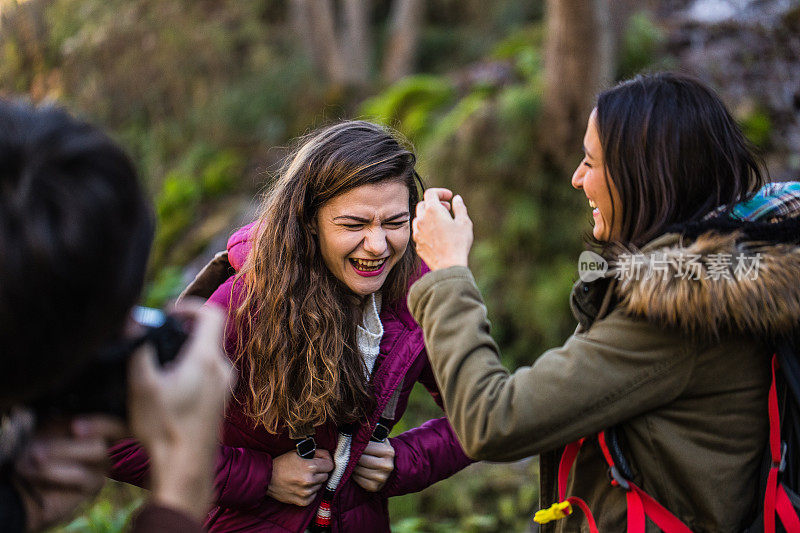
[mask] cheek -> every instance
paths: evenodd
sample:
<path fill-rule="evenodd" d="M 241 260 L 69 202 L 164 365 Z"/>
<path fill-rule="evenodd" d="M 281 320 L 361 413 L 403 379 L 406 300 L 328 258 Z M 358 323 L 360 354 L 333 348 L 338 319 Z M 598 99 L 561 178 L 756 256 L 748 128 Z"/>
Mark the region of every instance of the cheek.
<path fill-rule="evenodd" d="M 398 259 L 404 254 L 409 244 L 411 235 L 410 234 L 410 225 L 400 229 L 396 230 L 389 234 L 388 239 Z"/>
<path fill-rule="evenodd" d="M 352 250 L 358 244 L 358 238 L 348 234 L 335 233 L 326 235 L 320 239 L 320 251 L 327 262 L 341 262 Z"/>

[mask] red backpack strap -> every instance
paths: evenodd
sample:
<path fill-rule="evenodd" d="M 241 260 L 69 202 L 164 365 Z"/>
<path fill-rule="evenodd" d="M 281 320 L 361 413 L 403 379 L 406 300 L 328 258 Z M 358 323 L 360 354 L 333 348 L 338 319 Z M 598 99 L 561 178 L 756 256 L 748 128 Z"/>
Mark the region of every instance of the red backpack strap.
<path fill-rule="evenodd" d="M 690 529 L 671 513 L 645 492 L 629 480 L 625 479 L 618 471 L 607 443 L 605 432 L 599 432 L 598 439 L 603 455 L 608 465 L 613 486 L 619 486 L 626 490 L 627 512 L 627 533 L 645 533 L 646 517 L 651 520 L 666 533 L 692 533 Z M 576 506 L 584 512 L 591 533 L 598 533 L 596 522 L 586 502 L 578 497 L 566 497 L 567 482 L 578 453 L 585 442 L 585 438 L 569 444 L 565 448 L 560 461 L 558 473 L 558 501 L 549 508 L 538 511 L 533 520 L 541 524 L 560 519 L 572 514 L 572 505 Z"/>
<path fill-rule="evenodd" d="M 586 502 L 580 498 L 576 497 L 572 497 L 566 498 L 567 482 L 578 453 L 585 440 L 585 437 L 566 446 L 563 453 L 559 464 L 558 475 L 558 497 L 559 501 L 548 508 L 537 511 L 534 516 L 534 521 L 540 524 L 547 523 L 554 520 L 558 520 L 567 516 L 571 515 L 573 511 L 572 507 L 576 506 L 582 510 L 586 516 L 589 527 L 590 533 L 599 533 L 593 516 Z"/>
<path fill-rule="evenodd" d="M 567 484 L 570 472 L 580 449 L 585 441 L 583 437 L 582 439 L 569 444 L 565 448 L 559 464 L 558 477 L 558 496 L 559 500 L 564 500 L 566 496 Z"/>
<path fill-rule="evenodd" d="M 612 479 L 611 484 L 626 489 L 628 533 L 645 533 L 645 517 L 651 520 L 666 533 L 691 533 L 690 529 L 673 514 L 631 481 L 623 477 L 618 471 L 607 443 L 605 432 L 599 432 L 598 441 L 604 457 L 609 467 L 609 474 Z"/>
<path fill-rule="evenodd" d="M 783 471 L 785 450 L 782 445 L 780 431 L 780 414 L 776 383 L 776 370 L 779 366 L 777 354 L 773 354 L 771 365 L 772 379 L 768 395 L 769 435 L 769 448 L 772 462 L 768 476 L 764 500 L 764 533 L 774 533 L 776 525 L 775 517 L 776 512 L 787 532 L 800 532 L 800 519 L 782 485 L 778 481 L 779 473 Z"/>

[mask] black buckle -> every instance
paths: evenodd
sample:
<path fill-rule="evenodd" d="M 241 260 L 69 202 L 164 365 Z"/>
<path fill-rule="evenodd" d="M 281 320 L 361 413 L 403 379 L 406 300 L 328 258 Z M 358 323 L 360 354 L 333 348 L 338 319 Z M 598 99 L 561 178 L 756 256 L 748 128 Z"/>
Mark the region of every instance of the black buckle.
<path fill-rule="evenodd" d="M 786 467 L 786 456 L 788 447 L 786 442 L 782 440 L 781 445 L 781 454 L 780 463 L 777 465 L 779 472 L 784 472 Z"/>
<path fill-rule="evenodd" d="M 296 451 L 298 455 L 302 458 L 306 459 L 310 459 L 314 457 L 316 449 L 316 443 L 313 436 L 309 436 L 301 440 L 296 443 Z"/>
<path fill-rule="evenodd" d="M 389 427 L 385 425 L 380 422 L 378 422 L 374 430 L 372 435 L 371 440 L 375 442 L 384 442 L 388 436 L 391 431 Z"/>

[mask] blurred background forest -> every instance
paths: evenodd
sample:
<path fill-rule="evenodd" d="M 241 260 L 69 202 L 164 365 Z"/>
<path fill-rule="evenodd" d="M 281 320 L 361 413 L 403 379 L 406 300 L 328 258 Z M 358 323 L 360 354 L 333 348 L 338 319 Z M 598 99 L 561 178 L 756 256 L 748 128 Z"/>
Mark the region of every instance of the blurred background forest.
<path fill-rule="evenodd" d="M 774 180 L 800 176 L 800 6 L 791 0 L 404 0 L 0 0 L 0 96 L 56 103 L 106 128 L 133 156 L 157 209 L 158 226 L 144 302 L 157 307 L 178 293 L 215 251 L 222 249 L 231 230 L 251 219 L 257 195 L 268 184 L 291 139 L 330 121 L 363 117 L 390 125 L 406 135 L 418 151 L 420 172 L 429 185 L 453 187 L 464 196 L 475 224 L 476 240 L 471 260 L 508 368 L 529 364 L 547 348 L 559 345 L 574 328 L 566 297 L 577 276 L 576 261 L 592 219 L 584 197 L 570 188 L 569 177 L 581 157 L 581 140 L 595 93 L 616 81 L 646 70 L 679 69 L 696 74 L 720 91 L 751 141 L 761 150 Z M 526 532 L 537 504 L 538 464 L 532 459 L 509 465 L 479 464 L 421 493 L 393 499 L 390 503 L 394 531 Z M 144 497 L 141 490 L 110 482 L 97 501 L 63 531 L 119 532 Z M 424 390 L 416 390 L 398 432 L 439 414 Z"/>

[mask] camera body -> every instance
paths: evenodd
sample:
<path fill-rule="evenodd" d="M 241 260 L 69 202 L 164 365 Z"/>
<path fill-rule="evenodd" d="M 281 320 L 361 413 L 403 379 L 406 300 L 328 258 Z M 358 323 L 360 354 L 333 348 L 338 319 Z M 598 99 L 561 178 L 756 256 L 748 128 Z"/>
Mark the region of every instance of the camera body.
<path fill-rule="evenodd" d="M 123 340 L 100 350 L 97 355 L 82 372 L 55 391 L 36 400 L 32 407 L 38 419 L 58 417 L 68 417 L 80 414 L 105 414 L 127 419 L 127 376 L 128 362 L 132 354 L 142 345 L 149 344 L 154 348 L 159 362 L 162 366 L 174 360 L 188 336 L 182 323 L 176 318 L 156 309 L 136 306 L 133 310 L 132 319 L 145 328 L 144 332 L 135 338 Z"/>

